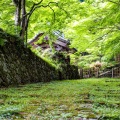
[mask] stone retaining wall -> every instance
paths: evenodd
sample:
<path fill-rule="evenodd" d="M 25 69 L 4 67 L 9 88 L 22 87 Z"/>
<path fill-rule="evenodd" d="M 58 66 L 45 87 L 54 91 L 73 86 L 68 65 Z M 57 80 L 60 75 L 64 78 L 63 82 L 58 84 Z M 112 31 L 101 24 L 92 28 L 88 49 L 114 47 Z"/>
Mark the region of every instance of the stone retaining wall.
<path fill-rule="evenodd" d="M 5 32 L 1 29 L 0 30 L 0 39 L 2 39 L 6 40 L 6 41 L 5 45 L 1 46 L 0 47 L 0 86 L 18 85 L 21 84 L 29 83 L 44 82 L 48 82 L 52 80 L 56 80 L 71 79 L 75 79 L 79 78 L 78 71 L 77 67 L 68 65 L 63 66 L 62 71 L 59 71 L 57 70 L 49 64 L 39 57 L 34 54 L 30 49 L 25 47 L 19 38 L 15 36 Z"/>
<path fill-rule="evenodd" d="M 51 66 L 43 60 L 35 55 L 35 54 L 31 52 L 31 50 L 22 46 L 21 47 L 18 41 L 15 45 L 15 42 L 14 44 L 10 43 L 5 45 L 5 46 L 0 47 L 0 86 L 7 86 L 15 84 L 21 84 L 37 82 L 42 82 L 40 81 L 46 82 L 57 79 L 59 79 L 59 75 L 55 68 Z"/>

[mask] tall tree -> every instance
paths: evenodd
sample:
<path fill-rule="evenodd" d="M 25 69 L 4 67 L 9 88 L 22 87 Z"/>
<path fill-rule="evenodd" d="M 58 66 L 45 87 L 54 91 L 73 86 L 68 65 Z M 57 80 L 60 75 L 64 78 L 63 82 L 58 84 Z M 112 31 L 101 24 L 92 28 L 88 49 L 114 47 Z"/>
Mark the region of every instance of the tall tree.
<path fill-rule="evenodd" d="M 120 1 L 118 0 L 98 0 L 100 1 L 92 0 L 86 0 L 86 2 L 82 2 L 79 6 L 76 6 L 76 11 L 80 11 L 75 14 L 73 19 L 68 25 L 65 31 L 68 31 L 64 33 L 66 33 L 66 36 L 72 39 L 72 46 L 76 46 L 77 50 L 78 48 L 78 53 L 86 51 L 90 52 L 92 54 L 103 56 L 103 59 L 109 60 L 114 57 L 114 55 L 120 53 L 120 39 L 119 41 L 120 35 L 120 6 L 119 8 Z"/>
<path fill-rule="evenodd" d="M 44 2 L 43 0 L 40 0 L 38 3 L 37 0 L 28 1 L 24 0 L 13 0 L 15 7 L 16 5 L 15 21 L 15 25 L 19 28 L 21 28 L 20 35 L 22 39 L 25 39 L 25 35 L 27 41 L 28 29 L 30 21 L 31 20 L 31 24 L 33 20 L 34 21 L 35 27 L 39 26 L 40 21 L 45 21 L 40 23 L 47 24 L 43 26 L 47 26 L 48 24 L 49 30 L 54 26 L 52 25 L 56 22 L 62 23 L 60 22 L 62 21 L 57 21 L 58 18 L 60 18 L 59 14 L 60 15 L 61 13 L 61 17 L 61 18 L 65 19 L 65 17 L 62 17 L 63 16 L 67 16 L 64 14 L 67 14 L 66 10 L 64 10 L 63 6 L 60 5 L 65 4 L 67 3 L 62 1 L 54 2 L 53 0 L 49 1 L 48 0 Z M 32 14 L 34 16 L 31 18 Z M 47 14 L 45 13 L 46 11 L 47 13 Z M 39 9 L 42 8 L 41 10 Z M 38 21 L 39 18 L 39 23 Z M 63 21 L 65 20 L 61 20 Z M 43 9 L 45 10 L 42 10 Z M 56 28 L 56 25 L 55 26 Z M 47 27 L 46 28 L 47 30 Z"/>

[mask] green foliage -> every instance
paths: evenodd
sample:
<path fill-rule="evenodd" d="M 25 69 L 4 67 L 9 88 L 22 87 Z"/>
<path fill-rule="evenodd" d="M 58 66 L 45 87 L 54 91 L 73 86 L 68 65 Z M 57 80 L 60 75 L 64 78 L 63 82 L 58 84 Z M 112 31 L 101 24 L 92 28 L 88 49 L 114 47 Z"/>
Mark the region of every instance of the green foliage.
<path fill-rule="evenodd" d="M 86 2 L 84 2 L 78 5 L 74 8 L 73 9 L 77 11 L 77 14 L 73 14 L 72 20 L 68 23 L 66 29 L 64 29 L 64 31 L 66 35 L 70 40 L 71 38 L 71 43 L 72 43 L 71 47 L 76 47 L 78 51 L 76 55 L 78 59 L 81 55 L 79 54 L 82 52 L 88 52 L 96 57 L 102 56 L 103 57 L 102 62 L 107 62 L 103 60 L 107 60 L 108 63 L 115 55 L 116 55 L 120 53 L 120 34 L 119 32 L 120 28 L 119 21 L 120 23 L 120 18 L 119 3 L 117 0 L 112 2 L 112 1 L 107 0 L 105 1 L 97 1 L 93 0 L 89 1 L 86 0 Z M 81 62 L 79 65 L 82 64 L 81 66 L 84 66 L 89 63 L 90 59 L 88 55 L 88 59 L 81 60 L 76 63 Z"/>
<path fill-rule="evenodd" d="M 0 38 L 0 44 L 2 47 L 5 43 L 5 40 Z"/>
<path fill-rule="evenodd" d="M 66 38 L 69 38 L 71 42 L 71 47 L 75 47 L 78 50 L 76 55 L 79 59 L 81 51 L 82 52 L 88 52 L 96 57 L 102 56 L 103 58 L 100 60 L 105 60 L 110 61 L 115 55 L 120 53 L 120 32 L 120 9 L 119 4 L 120 4 L 118 0 L 111 1 L 109 0 L 87 0 L 83 1 L 75 0 L 56 0 L 58 1 L 50 0 L 52 1 L 45 0 L 47 1 L 42 1 L 42 3 L 38 6 L 37 7 L 31 16 L 28 28 L 28 39 L 34 38 L 32 37 L 39 32 L 45 32 L 45 34 L 49 34 L 52 35 L 52 32 L 56 30 L 60 30 L 65 33 Z M 5 2 L 1 0 L 0 5 L 2 6 L 0 9 L 0 24 L 1 28 L 2 28 L 9 33 L 16 34 L 22 28 L 19 28 L 14 25 L 14 21 L 15 7 L 11 0 L 9 0 Z M 29 13 L 34 3 L 37 3 L 41 1 L 37 0 L 26 0 L 26 9 L 27 13 Z M 3 40 L 2 39 L 0 44 L 4 45 L 3 44 Z M 86 64 L 88 64 L 87 60 L 86 59 Z"/>
<path fill-rule="evenodd" d="M 48 0 L 44 1 L 42 1 L 40 5 L 38 5 L 36 9 L 34 11 L 30 19 L 28 30 L 28 35 L 29 39 L 39 32 L 39 31 L 43 31 L 49 33 L 54 30 L 59 30 L 65 26 L 64 22 L 66 18 L 67 20 L 68 13 L 66 12 L 68 8 L 68 7 L 71 3 L 71 2 L 60 0 L 55 1 L 53 0 L 50 1 Z M 2 0 L 0 4 L 2 7 L 0 9 L 0 16 L 1 14 L 0 20 L 0 24 L 1 28 L 3 28 L 8 32 L 12 33 L 16 33 L 18 30 L 14 24 L 14 17 L 16 8 L 11 0 L 9 0 L 6 2 L 5 2 Z M 41 1 L 39 0 L 26 0 L 26 11 L 29 15 L 29 13 L 34 3 L 36 3 L 36 4 Z M 73 2 L 75 0 L 71 1 Z"/>
<path fill-rule="evenodd" d="M 48 57 L 54 55 L 52 53 L 50 54 L 45 53 L 45 51 L 43 52 L 41 52 L 41 48 L 33 49 L 31 47 L 31 49 L 36 55 L 37 56 L 41 58 L 42 59 L 51 66 L 55 68 L 56 70 L 59 69 L 59 63 L 56 61 L 52 61 L 54 60 L 50 57 Z"/>
<path fill-rule="evenodd" d="M 14 24 L 14 19 L 15 9 L 14 5 L 13 5 L 11 0 L 6 0 L 8 1 L 1 0 L 0 5 L 1 6 L 0 9 L 0 27 L 5 30 L 5 31 L 13 34 L 14 33 L 15 35 L 15 28 L 16 28 Z"/>
<path fill-rule="evenodd" d="M 48 33 L 50 34 L 55 30 L 59 30 L 65 27 L 65 20 L 66 20 L 69 13 L 66 13 L 66 12 L 68 8 L 68 4 L 64 1 L 59 1 L 59 0 L 55 2 L 56 1 L 50 0 L 52 1 L 45 0 L 47 1 L 43 1 L 40 5 L 41 6 L 37 8 L 32 15 L 30 19 L 30 22 L 28 32 L 29 30 L 28 37 L 30 38 L 34 36 L 34 34 L 36 34 L 40 31 L 45 31 L 43 32 Z M 29 12 L 30 8 L 30 3 L 28 0 L 27 5 L 27 9 Z M 36 2 L 37 4 L 37 1 L 33 1 Z M 49 7 L 48 5 L 49 3 Z"/>

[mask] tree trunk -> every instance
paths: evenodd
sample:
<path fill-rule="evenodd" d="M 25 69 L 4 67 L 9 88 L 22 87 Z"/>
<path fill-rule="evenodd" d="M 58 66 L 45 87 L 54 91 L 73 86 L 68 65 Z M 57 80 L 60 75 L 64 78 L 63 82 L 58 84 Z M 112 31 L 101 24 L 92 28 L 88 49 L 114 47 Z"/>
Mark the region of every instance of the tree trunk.
<path fill-rule="evenodd" d="M 15 7 L 16 5 L 15 19 L 15 25 L 20 28 L 21 28 L 21 31 L 18 31 L 17 29 L 17 35 L 18 33 L 23 40 L 25 39 L 26 27 L 27 18 L 26 14 L 25 1 L 27 0 L 13 0 Z"/>
<path fill-rule="evenodd" d="M 15 24 L 17 27 L 18 28 L 20 28 L 21 24 L 21 0 L 13 0 L 14 5 L 16 6 L 15 17 Z M 19 34 L 19 30 L 17 29 L 16 32 L 16 34 Z"/>
<path fill-rule="evenodd" d="M 24 39 L 26 30 L 26 24 L 27 20 L 26 13 L 25 4 L 25 0 L 22 0 L 21 2 L 22 14 L 21 27 L 22 28 L 21 31 L 20 35 L 22 39 Z"/>

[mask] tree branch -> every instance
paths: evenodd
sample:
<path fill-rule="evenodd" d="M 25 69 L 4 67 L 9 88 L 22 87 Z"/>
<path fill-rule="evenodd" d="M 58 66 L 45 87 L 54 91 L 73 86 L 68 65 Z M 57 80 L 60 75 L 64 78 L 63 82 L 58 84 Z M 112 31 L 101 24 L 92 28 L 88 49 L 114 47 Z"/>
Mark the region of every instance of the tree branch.
<path fill-rule="evenodd" d="M 111 30 L 99 37 L 93 40 L 92 43 L 91 43 L 85 48 L 89 48 L 95 41 L 100 39 L 112 32 L 113 32 L 112 28 Z"/>
<path fill-rule="evenodd" d="M 53 16 L 54 14 L 53 19 L 53 23 L 55 23 L 55 13 L 54 9 L 49 5 L 53 4 L 57 5 L 56 6 L 62 10 L 68 15 L 67 11 L 65 10 L 60 6 L 59 5 L 57 2 L 50 2 L 46 5 L 39 5 L 44 1 L 42 0 L 40 2 L 36 3 L 33 4 L 29 12 L 30 13 L 25 14 L 25 16 L 23 17 L 29 16 L 27 18 L 26 27 L 26 31 L 27 31 L 30 19 L 31 16 L 35 10 L 41 7 L 45 8 L 48 7 L 53 11 Z"/>
<path fill-rule="evenodd" d="M 120 5 L 120 0 L 117 2 L 110 0 L 108 0 L 108 1 L 118 5 Z"/>
<path fill-rule="evenodd" d="M 30 18 L 33 13 L 37 8 L 44 7 L 45 8 L 46 7 L 50 7 L 51 10 L 54 11 L 50 6 L 51 3 L 56 3 L 54 2 L 50 2 L 46 5 L 41 5 L 39 4 L 41 4 L 43 0 L 42 0 L 38 3 L 34 3 L 32 7 L 31 8 L 30 12 L 25 15 L 28 15 L 27 21 L 26 30 L 27 30 Z M 55 16 L 55 11 L 54 13 L 54 18 Z M 41 6 L 37 6 L 39 5 L 40 5 Z M 55 21 L 55 18 L 54 19 Z"/>
<path fill-rule="evenodd" d="M 64 11 L 68 15 L 68 12 L 62 8 L 61 8 L 61 6 L 59 6 L 59 4 L 57 2 L 49 2 L 47 5 L 39 5 L 40 4 L 42 3 L 43 0 L 41 0 L 42 1 L 36 4 L 34 3 L 33 6 L 31 8 L 30 12 L 27 15 L 30 15 L 28 16 L 28 22 L 32 14 L 37 8 L 44 7 L 45 8 L 45 7 L 49 7 L 53 12 L 54 13 L 54 21 L 55 21 L 55 12 L 54 9 L 50 6 L 50 4 L 56 4 L 57 7 Z M 38 5 L 39 5 L 39 6 Z"/>
<path fill-rule="evenodd" d="M 26 23 L 25 29 L 26 31 L 26 38 L 27 40 L 28 28 L 29 20 L 31 16 L 34 11 L 35 6 L 36 6 L 42 3 L 44 1 L 42 0 L 40 2 L 36 3 L 33 4 L 31 8 L 29 13 L 25 14 L 24 17 L 27 17 L 28 16 Z"/>

